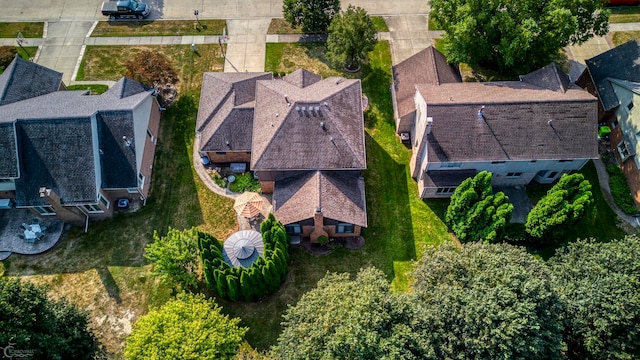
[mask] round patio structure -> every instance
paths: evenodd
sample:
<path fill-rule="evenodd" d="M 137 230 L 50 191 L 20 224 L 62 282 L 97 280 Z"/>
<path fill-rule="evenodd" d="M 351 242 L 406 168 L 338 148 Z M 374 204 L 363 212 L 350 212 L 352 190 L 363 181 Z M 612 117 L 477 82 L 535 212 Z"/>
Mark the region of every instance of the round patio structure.
<path fill-rule="evenodd" d="M 250 267 L 264 252 L 264 245 L 261 234 L 259 232 L 252 230 L 242 230 L 233 234 L 224 242 L 222 254 L 224 259 L 230 266 L 237 267 Z"/>

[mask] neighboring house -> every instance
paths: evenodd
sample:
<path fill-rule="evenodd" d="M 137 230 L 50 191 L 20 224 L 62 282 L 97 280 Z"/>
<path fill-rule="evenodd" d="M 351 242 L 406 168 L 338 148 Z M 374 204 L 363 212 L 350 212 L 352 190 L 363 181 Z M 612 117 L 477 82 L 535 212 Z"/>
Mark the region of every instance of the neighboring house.
<path fill-rule="evenodd" d="M 463 83 L 457 70 L 446 62 L 441 53 L 430 47 L 394 67 L 393 71 L 394 79 L 393 86 L 396 126 L 398 133 L 408 132 L 413 152 L 410 164 L 412 176 L 417 180 L 419 195 L 423 198 L 449 197 L 462 180 L 484 170 L 493 172 L 493 185 L 525 185 L 534 180 L 540 183 L 552 183 L 563 173 L 580 169 L 589 160 L 597 157 L 596 127 L 597 99 L 571 83 L 566 75 L 554 64 L 520 77 L 520 81 L 480 82 Z M 423 83 L 410 82 L 414 78 Z"/>
<path fill-rule="evenodd" d="M 204 77 L 197 125 L 198 145 L 201 155 L 206 155 L 215 162 L 231 162 L 242 161 L 244 154 L 250 154 L 250 169 L 255 171 L 264 193 L 273 193 L 274 216 L 285 224 L 290 234 L 310 237 L 313 242 L 323 235 L 328 237 L 357 236 L 367 224 L 364 182 L 361 173 L 366 167 L 361 84 L 359 80 L 351 80 L 340 77 L 323 78 L 301 68 L 281 79 L 273 79 L 269 73 L 206 73 Z M 230 154 L 236 147 L 243 153 Z"/>
<path fill-rule="evenodd" d="M 159 106 L 150 90 L 134 80 L 123 78 L 101 96 L 90 96 L 87 91 L 63 91 L 62 74 L 16 57 L 0 77 L 0 144 L 0 198 L 10 198 L 18 208 L 26 208 L 41 216 L 56 216 L 67 222 L 83 225 L 90 219 L 102 219 L 112 216 L 118 198 L 127 198 L 133 201 L 144 201 L 148 195 L 160 117 Z"/>
<path fill-rule="evenodd" d="M 630 186 L 636 205 L 640 207 L 640 159 L 637 155 L 640 151 L 640 42 L 635 39 L 585 61 L 587 66 L 576 83 L 594 95 L 598 95 L 600 112 L 599 121 L 611 127 L 610 142 Z"/>

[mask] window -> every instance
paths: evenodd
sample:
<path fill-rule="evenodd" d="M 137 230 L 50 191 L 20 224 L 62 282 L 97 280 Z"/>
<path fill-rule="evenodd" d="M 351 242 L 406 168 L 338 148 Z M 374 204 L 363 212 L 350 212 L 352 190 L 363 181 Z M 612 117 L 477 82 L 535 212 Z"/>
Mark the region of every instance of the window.
<path fill-rule="evenodd" d="M 14 181 L 10 179 L 0 179 L 0 183 L 10 183 Z"/>
<path fill-rule="evenodd" d="M 41 215 L 55 215 L 55 212 L 51 206 L 37 206 L 33 208 Z"/>
<path fill-rule="evenodd" d="M 353 224 L 343 223 L 339 223 L 336 231 L 338 233 L 353 233 L 354 231 L 354 226 Z"/>
<path fill-rule="evenodd" d="M 491 164 L 505 164 L 505 161 L 492 161 Z"/>
<path fill-rule="evenodd" d="M 292 234 L 301 234 L 301 228 L 300 224 L 290 224 L 285 226 L 287 233 Z"/>
<path fill-rule="evenodd" d="M 540 171 L 535 175 L 538 177 L 544 177 L 544 175 L 545 175 L 547 171 L 546 170 L 542 170 Z"/>
<path fill-rule="evenodd" d="M 456 187 L 440 187 L 436 189 L 436 194 L 443 195 L 447 194 L 451 194 L 455 191 Z"/>
<path fill-rule="evenodd" d="M 566 159 L 562 159 L 564 160 L 559 160 L 559 163 L 571 162 L 574 160 Z"/>
<path fill-rule="evenodd" d="M 226 155 L 226 152 L 222 151 L 216 151 L 216 154 L 219 155 Z"/>
<path fill-rule="evenodd" d="M 99 202 L 103 204 L 104 207 L 109 208 L 109 202 L 101 193 L 99 196 Z"/>
<path fill-rule="evenodd" d="M 155 142 L 155 138 L 151 131 L 149 130 L 151 129 L 147 129 L 147 134 L 149 137 L 151 141 L 151 142 Z"/>
<path fill-rule="evenodd" d="M 139 173 L 138 176 L 138 187 L 141 189 L 145 188 L 144 187 L 145 176 L 141 173 Z"/>
<path fill-rule="evenodd" d="M 508 178 L 517 178 L 521 177 L 522 173 L 523 172 L 510 172 L 506 174 L 507 179 Z"/>
<path fill-rule="evenodd" d="M 89 205 L 83 205 L 82 208 L 88 213 L 102 213 L 104 212 L 100 206 L 93 204 Z"/>
<path fill-rule="evenodd" d="M 461 167 L 462 163 L 460 162 L 443 162 L 440 167 L 443 168 L 457 168 Z"/>
<path fill-rule="evenodd" d="M 138 189 L 136 188 L 127 188 L 128 193 L 138 193 Z"/>
<path fill-rule="evenodd" d="M 630 156 L 630 152 L 629 152 L 625 143 L 623 142 L 625 141 L 621 141 L 617 146 L 617 148 L 621 158 L 622 158 L 622 161 L 624 161 Z"/>
<path fill-rule="evenodd" d="M 535 163 L 538 161 L 536 160 L 531 160 L 530 163 Z"/>
<path fill-rule="evenodd" d="M 555 177 L 558 173 L 557 171 L 554 171 L 550 172 L 547 176 L 547 178 L 551 179 Z"/>
<path fill-rule="evenodd" d="M 633 109 L 634 105 L 634 103 L 633 102 L 629 102 L 626 107 L 628 112 L 629 112 Z"/>

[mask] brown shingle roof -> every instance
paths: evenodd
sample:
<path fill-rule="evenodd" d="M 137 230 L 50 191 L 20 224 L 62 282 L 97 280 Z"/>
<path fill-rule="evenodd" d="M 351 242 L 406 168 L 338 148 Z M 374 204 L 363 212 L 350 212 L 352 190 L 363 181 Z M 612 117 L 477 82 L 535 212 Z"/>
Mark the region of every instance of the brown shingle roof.
<path fill-rule="evenodd" d="M 337 172 L 321 171 L 311 171 L 301 175 L 290 177 L 276 182 L 273 195 L 274 211 L 275 217 L 284 224 L 295 223 L 306 219 L 313 218 L 316 209 L 320 208 L 324 217 L 338 221 L 367 227 L 366 206 L 364 184 L 363 178 Z"/>
<path fill-rule="evenodd" d="M 456 66 L 449 64 L 443 54 L 438 51 L 434 47 L 430 46 L 398 64 L 392 67 L 393 75 L 393 85 L 395 89 L 395 99 L 398 111 L 398 116 L 402 117 L 415 110 L 415 105 L 413 100 L 415 93 L 415 84 L 427 84 L 436 85 L 448 83 L 457 83 L 462 81 L 460 73 Z"/>
<path fill-rule="evenodd" d="M 331 77 L 302 88 L 282 80 L 258 81 L 256 87 L 256 99 L 252 140 L 252 152 L 251 169 L 256 170 L 312 170 L 365 169 L 366 165 L 361 84 L 359 80 L 350 80 L 338 77 Z"/>
<path fill-rule="evenodd" d="M 203 83 L 198 114 L 196 130 L 201 132 L 200 151 L 209 151 L 250 150 L 253 121 L 253 109 L 255 94 L 255 85 L 257 80 L 265 80 L 272 79 L 271 73 L 205 73 L 203 77 Z"/>
<path fill-rule="evenodd" d="M 597 100 L 586 92 L 574 86 L 567 89 L 566 94 L 540 88 L 530 84 L 519 82 L 492 82 L 417 86 L 419 92 L 427 101 L 427 116 L 434 118 L 431 134 L 427 136 L 429 161 L 437 162 L 466 161 L 489 161 L 551 159 L 597 158 L 596 128 L 597 110 Z M 481 117 L 478 113 L 483 106 Z"/>
<path fill-rule="evenodd" d="M 285 76 L 283 79 L 284 80 L 293 85 L 303 88 L 322 80 L 321 76 L 308 71 L 304 69 L 299 69 Z"/>

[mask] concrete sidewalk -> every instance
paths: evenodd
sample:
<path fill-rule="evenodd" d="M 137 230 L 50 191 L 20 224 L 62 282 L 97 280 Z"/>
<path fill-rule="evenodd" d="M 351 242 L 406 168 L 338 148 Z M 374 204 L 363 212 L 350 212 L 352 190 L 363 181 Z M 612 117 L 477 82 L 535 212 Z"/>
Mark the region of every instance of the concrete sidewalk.
<path fill-rule="evenodd" d="M 264 71 L 265 58 L 266 54 L 266 41 L 267 33 L 271 19 L 248 19 L 243 20 L 228 20 L 227 25 L 229 36 L 227 43 L 226 55 L 226 59 L 224 67 L 224 72 L 246 71 L 251 72 L 260 72 Z"/>

